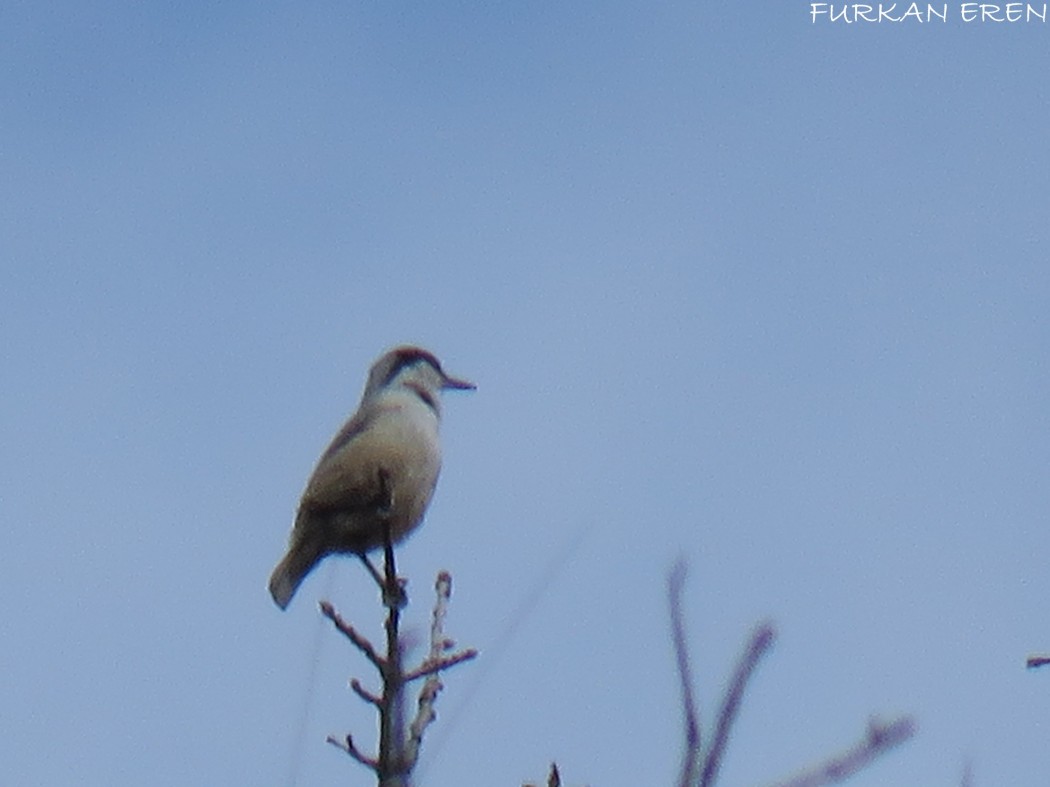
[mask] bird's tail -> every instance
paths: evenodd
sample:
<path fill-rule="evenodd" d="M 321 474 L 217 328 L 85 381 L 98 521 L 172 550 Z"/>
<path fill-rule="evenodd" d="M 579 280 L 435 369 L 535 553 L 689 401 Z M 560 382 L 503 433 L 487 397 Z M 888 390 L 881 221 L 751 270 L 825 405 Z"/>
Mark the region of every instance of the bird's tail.
<path fill-rule="evenodd" d="M 287 554 L 274 569 L 269 582 L 269 589 L 275 603 L 283 610 L 287 607 L 300 584 L 324 555 L 323 549 L 318 542 L 311 540 L 299 540 L 291 545 Z"/>

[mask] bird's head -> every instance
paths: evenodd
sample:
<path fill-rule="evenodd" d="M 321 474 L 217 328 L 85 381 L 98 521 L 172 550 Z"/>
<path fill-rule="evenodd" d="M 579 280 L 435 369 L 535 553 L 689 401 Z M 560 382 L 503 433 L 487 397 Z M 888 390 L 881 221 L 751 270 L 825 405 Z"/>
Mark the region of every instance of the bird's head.
<path fill-rule="evenodd" d="M 442 390 L 450 389 L 473 390 L 476 386 L 471 382 L 450 376 L 444 372 L 438 359 L 431 352 L 415 346 L 401 346 L 388 351 L 375 361 L 371 368 L 363 399 L 367 400 L 388 391 L 408 389 L 414 392 L 436 412 L 439 408 L 438 398 Z"/>

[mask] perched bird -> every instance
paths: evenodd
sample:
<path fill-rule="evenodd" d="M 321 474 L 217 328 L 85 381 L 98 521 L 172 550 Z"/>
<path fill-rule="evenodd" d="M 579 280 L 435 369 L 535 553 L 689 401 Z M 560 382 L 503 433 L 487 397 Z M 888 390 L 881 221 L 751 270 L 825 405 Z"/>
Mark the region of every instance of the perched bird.
<path fill-rule="evenodd" d="M 345 424 L 322 455 L 302 495 L 286 555 L 275 568 L 268 585 L 277 606 L 285 609 L 302 581 L 318 562 L 331 553 L 354 553 L 361 556 L 385 544 L 387 536 L 396 544 L 420 524 L 435 488 L 441 464 L 439 435 L 440 393 L 446 389 L 475 389 L 472 383 L 446 375 L 435 355 L 418 347 L 402 346 L 385 353 L 373 364 L 358 409 Z"/>

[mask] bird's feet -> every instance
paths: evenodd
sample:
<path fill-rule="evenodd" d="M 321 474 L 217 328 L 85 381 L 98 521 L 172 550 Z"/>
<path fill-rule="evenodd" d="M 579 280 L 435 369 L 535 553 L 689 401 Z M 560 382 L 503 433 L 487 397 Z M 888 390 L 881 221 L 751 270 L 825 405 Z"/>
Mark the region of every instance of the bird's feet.
<path fill-rule="evenodd" d="M 384 606 L 393 609 L 401 609 L 407 606 L 407 593 L 405 589 L 407 585 L 407 579 L 395 576 L 385 576 L 376 569 L 366 555 L 358 555 L 381 592 Z"/>

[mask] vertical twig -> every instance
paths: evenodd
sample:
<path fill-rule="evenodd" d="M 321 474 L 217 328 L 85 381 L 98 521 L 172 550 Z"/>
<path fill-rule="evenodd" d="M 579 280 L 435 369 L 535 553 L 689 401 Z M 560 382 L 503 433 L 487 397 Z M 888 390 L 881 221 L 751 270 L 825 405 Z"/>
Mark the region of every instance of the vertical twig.
<path fill-rule="evenodd" d="M 387 645 L 387 654 L 383 667 L 383 692 L 380 704 L 380 741 L 378 763 L 379 787 L 407 787 L 407 771 L 404 759 L 403 693 L 404 681 L 401 664 L 401 649 L 399 633 L 400 611 L 403 600 L 402 589 L 396 573 L 395 556 L 388 526 L 384 548 L 384 559 L 385 582 L 384 601 L 389 609 L 385 625 Z"/>
<path fill-rule="evenodd" d="M 438 675 L 441 667 L 443 655 L 449 644 L 445 637 L 443 627 L 451 592 L 451 575 L 446 571 L 440 571 L 435 584 L 436 600 L 432 615 L 430 648 L 428 657 L 424 662 L 424 667 L 433 667 L 434 671 L 428 674 L 419 695 L 417 712 L 410 726 L 405 756 L 408 763 L 414 763 L 418 758 L 424 732 L 429 724 L 437 717 L 433 707 L 438 694 L 443 687 Z M 414 679 L 416 672 L 405 676 L 406 681 Z"/>
<path fill-rule="evenodd" d="M 695 783 L 701 746 L 701 738 L 700 725 L 693 692 L 690 662 L 682 617 L 682 591 L 687 570 L 685 560 L 679 557 L 668 576 L 668 599 L 672 631 L 672 637 L 677 669 L 679 675 L 685 728 L 685 749 L 678 787 L 690 787 Z"/>

